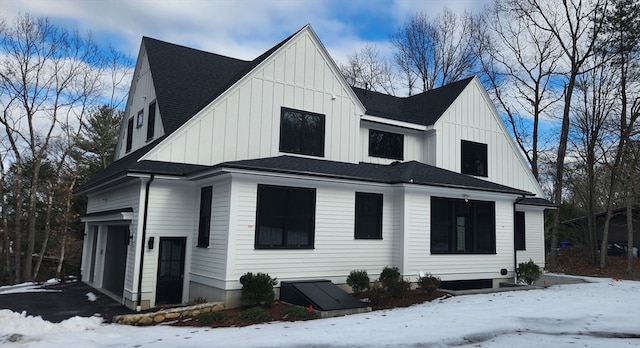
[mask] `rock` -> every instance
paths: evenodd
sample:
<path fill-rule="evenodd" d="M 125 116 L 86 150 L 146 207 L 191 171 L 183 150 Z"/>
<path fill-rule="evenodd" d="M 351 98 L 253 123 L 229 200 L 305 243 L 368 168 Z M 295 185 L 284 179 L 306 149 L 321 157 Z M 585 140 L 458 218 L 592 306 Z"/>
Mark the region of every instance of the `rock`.
<path fill-rule="evenodd" d="M 180 317 L 180 313 L 178 312 L 170 312 L 172 313 L 167 313 L 165 316 L 166 319 L 174 319 Z"/>
<path fill-rule="evenodd" d="M 146 316 L 141 318 L 140 319 L 137 323 L 139 325 L 148 325 L 153 323 L 153 319 L 150 317 Z"/>

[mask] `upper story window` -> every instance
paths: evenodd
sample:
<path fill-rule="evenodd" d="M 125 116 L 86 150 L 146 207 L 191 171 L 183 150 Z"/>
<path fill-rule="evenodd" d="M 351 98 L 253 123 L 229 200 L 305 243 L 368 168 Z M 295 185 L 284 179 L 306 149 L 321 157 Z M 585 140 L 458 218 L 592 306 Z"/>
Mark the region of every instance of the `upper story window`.
<path fill-rule="evenodd" d="M 142 126 L 144 122 L 144 109 L 143 109 L 139 111 L 137 115 L 137 120 L 136 127 L 138 128 L 142 127 Z"/>
<path fill-rule="evenodd" d="M 128 121 L 127 128 L 126 147 L 126 152 L 127 152 L 131 151 L 132 147 L 133 135 L 134 119 L 132 116 Z"/>
<path fill-rule="evenodd" d="M 487 144 L 479 143 L 463 140 L 462 141 L 462 168 L 461 172 L 464 174 L 487 177 L 488 175 L 487 148 Z"/>
<path fill-rule="evenodd" d="M 256 217 L 255 244 L 255 249 L 313 249 L 314 245 L 316 190 L 312 188 L 289 187 L 266 185 L 258 185 Z"/>
<path fill-rule="evenodd" d="M 355 239 L 382 239 L 382 229 L 383 195 L 381 194 L 367 193 L 356 192 L 355 209 Z"/>
<path fill-rule="evenodd" d="M 147 127 L 147 140 L 150 140 L 154 138 L 155 124 L 156 102 L 157 101 L 154 101 L 149 104 L 148 118 Z"/>
<path fill-rule="evenodd" d="M 369 156 L 399 160 L 403 160 L 403 152 L 404 138 L 402 134 L 388 132 L 377 130 L 369 129 Z"/>
<path fill-rule="evenodd" d="M 313 156 L 324 157 L 325 133 L 325 115 L 292 109 L 282 107 L 281 112 L 280 135 L 280 143 L 279 150 L 283 152 L 307 155 Z"/>

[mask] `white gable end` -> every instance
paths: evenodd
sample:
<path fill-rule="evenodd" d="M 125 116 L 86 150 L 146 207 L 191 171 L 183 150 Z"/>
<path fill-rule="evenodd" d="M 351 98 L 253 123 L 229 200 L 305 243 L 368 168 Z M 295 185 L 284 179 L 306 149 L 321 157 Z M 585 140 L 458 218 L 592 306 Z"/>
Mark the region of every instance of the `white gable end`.
<path fill-rule="evenodd" d="M 535 194 L 539 197 L 543 197 L 543 193 L 538 183 L 535 179 L 526 161 L 520 153 L 480 82 L 476 77 L 458 97 L 434 125 L 436 140 L 436 166 L 461 173 L 462 153 L 461 145 L 462 139 L 487 145 L 487 162 L 488 177 L 483 179 L 530 192 Z"/>
<path fill-rule="evenodd" d="M 277 156 L 282 154 L 279 149 L 281 107 L 291 108 L 325 115 L 325 159 L 346 162 L 357 163 L 359 157 L 357 136 L 359 127 L 359 117 L 364 113 L 364 109 L 351 89 L 347 85 L 324 48 L 309 26 L 305 27 L 258 66 L 147 154 L 142 160 L 151 160 L 208 165 L 229 161 Z"/>

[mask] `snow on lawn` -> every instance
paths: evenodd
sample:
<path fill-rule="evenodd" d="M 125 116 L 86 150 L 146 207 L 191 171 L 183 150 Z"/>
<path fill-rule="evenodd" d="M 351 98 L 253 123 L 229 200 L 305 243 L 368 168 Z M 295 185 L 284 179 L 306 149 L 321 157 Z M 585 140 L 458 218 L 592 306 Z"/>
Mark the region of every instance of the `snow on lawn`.
<path fill-rule="evenodd" d="M 98 323 L 99 318 L 72 318 L 57 324 L 52 324 L 37 317 L 29 317 L 7 310 L 0 310 L 0 345 L 11 347 L 103 347 L 107 346 L 148 347 L 159 345 L 170 347 L 388 347 L 398 346 L 429 347 L 463 346 L 474 347 L 538 347 L 542 346 L 619 347 L 640 347 L 640 282 L 585 278 L 593 283 L 551 286 L 547 289 L 461 296 L 441 299 L 407 308 L 379 311 L 342 317 L 298 322 L 281 322 L 237 328 L 206 328 L 161 326 L 139 327 Z"/>

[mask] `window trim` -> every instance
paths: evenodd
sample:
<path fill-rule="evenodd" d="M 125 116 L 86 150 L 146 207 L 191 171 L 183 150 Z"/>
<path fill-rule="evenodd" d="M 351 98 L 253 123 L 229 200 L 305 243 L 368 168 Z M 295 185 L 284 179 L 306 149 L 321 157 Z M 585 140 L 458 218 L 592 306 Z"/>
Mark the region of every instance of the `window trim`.
<path fill-rule="evenodd" d="M 404 160 L 404 134 L 385 131 L 374 129 L 369 128 L 369 135 L 368 154 L 370 157 L 387 158 L 387 159 L 400 160 L 400 161 Z M 377 133 L 381 134 L 383 138 L 388 136 L 391 137 L 391 136 L 395 137 L 396 136 L 400 138 L 400 145 L 399 154 L 382 151 L 376 153 L 372 147 L 372 133 Z"/>
<path fill-rule="evenodd" d="M 284 107 L 281 107 L 281 111 L 279 133 L 280 131 L 279 140 L 279 152 L 289 153 L 319 157 L 324 157 L 325 153 L 326 137 L 326 115 L 307 111 Z M 285 112 L 299 113 L 302 114 L 304 118 L 311 117 L 318 117 L 322 120 L 321 132 L 318 136 L 322 138 L 321 144 L 319 149 L 315 149 L 311 151 L 307 151 L 303 150 L 303 147 L 307 148 L 308 142 L 311 137 L 305 137 L 305 134 L 309 134 L 311 132 L 300 129 L 296 135 L 298 137 L 299 149 L 285 147 L 287 135 L 283 128 L 285 124 Z"/>
<path fill-rule="evenodd" d="M 461 173 L 481 177 L 488 177 L 488 146 L 486 143 L 482 143 L 461 139 Z M 477 170 L 477 166 L 470 165 L 467 161 L 472 160 L 479 160 L 484 164 L 484 171 Z"/>
<path fill-rule="evenodd" d="M 494 201 L 467 200 L 444 197 L 431 196 L 431 203 L 430 249 L 431 255 L 449 255 L 454 254 L 477 255 L 495 255 L 497 250 L 496 239 L 496 213 Z M 458 226 L 460 217 L 464 218 L 468 217 L 472 225 L 468 225 L 466 219 L 462 220 L 465 228 L 463 232 L 466 237 L 467 233 L 472 233 L 473 246 L 471 251 L 467 251 L 466 242 L 466 238 L 463 243 L 465 244 L 465 251 L 457 251 L 455 246 L 459 245 L 457 238 L 459 233 Z M 433 238 L 437 235 L 433 232 L 439 224 L 444 221 L 448 228 L 446 236 L 448 241 L 448 250 L 438 250 L 434 249 L 435 242 Z M 477 251 L 479 227 L 488 227 L 491 231 L 489 236 L 491 245 L 488 251 Z M 480 204 L 490 204 L 492 214 L 488 226 L 478 226 L 478 214 L 477 210 Z M 434 215 L 438 213 L 434 210 L 434 206 L 443 207 L 446 203 L 448 207 L 449 218 L 442 219 L 440 214 L 441 221 Z M 467 204 L 469 212 L 466 216 L 456 213 L 456 204 Z M 469 231 L 466 226 L 470 226 Z M 443 237 L 439 233 L 437 236 Z"/>
<path fill-rule="evenodd" d="M 198 230 L 197 247 L 204 248 L 208 248 L 210 244 L 210 237 L 212 209 L 212 186 L 206 186 L 201 188 L 200 193 L 200 208 L 198 224 Z"/>
<path fill-rule="evenodd" d="M 383 194 L 375 193 L 356 192 L 355 195 L 354 230 L 354 239 L 358 240 L 362 239 L 375 240 L 379 240 L 383 239 L 383 207 L 384 201 Z M 362 212 L 359 208 L 359 202 L 363 205 L 362 199 L 375 199 L 376 211 L 374 214 L 366 214 L 359 217 L 359 212 Z M 366 218 L 375 218 L 376 230 L 374 233 L 368 234 L 364 231 L 359 232 L 359 225 L 362 229 L 362 220 L 360 220 Z M 365 225 L 369 225 L 368 221 Z"/>
<path fill-rule="evenodd" d="M 256 209 L 256 217 L 254 241 L 254 248 L 262 250 L 277 249 L 309 250 L 315 248 L 316 208 L 317 204 L 316 195 L 316 188 L 300 187 L 287 186 L 263 184 L 257 184 Z M 288 232 L 286 226 L 286 220 L 291 217 L 287 211 L 281 216 L 283 225 L 281 240 L 280 244 L 260 244 L 261 220 L 265 218 L 271 218 L 268 216 L 262 216 L 260 207 L 262 202 L 261 198 L 264 193 L 263 189 L 271 189 L 279 189 L 285 191 L 280 193 L 285 195 L 286 205 L 285 210 L 289 210 L 289 192 L 297 191 L 311 194 L 310 198 L 312 202 L 310 213 L 311 221 L 308 221 L 309 226 L 308 244 L 302 245 L 286 245 L 286 237 Z"/>
<path fill-rule="evenodd" d="M 143 126 L 144 122 L 144 109 L 142 109 L 138 111 L 137 115 L 136 128 L 139 128 Z"/>

